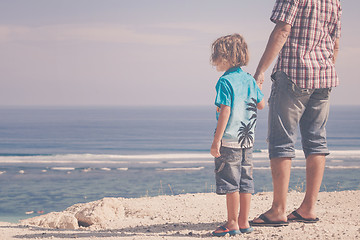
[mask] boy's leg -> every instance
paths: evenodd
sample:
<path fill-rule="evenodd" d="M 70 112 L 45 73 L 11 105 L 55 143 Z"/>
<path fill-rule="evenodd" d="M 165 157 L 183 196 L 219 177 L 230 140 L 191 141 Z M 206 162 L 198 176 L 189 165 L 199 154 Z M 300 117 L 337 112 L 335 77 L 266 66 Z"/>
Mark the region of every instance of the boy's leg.
<path fill-rule="evenodd" d="M 239 208 L 240 204 L 239 185 L 240 180 L 239 167 L 242 153 L 241 149 L 237 149 L 222 147 L 220 149 L 221 156 L 219 158 L 215 158 L 216 185 L 216 193 L 221 195 L 226 194 L 227 215 L 228 219 L 227 223 L 223 226 L 230 230 L 230 231 L 239 230 L 238 221 Z M 224 228 L 220 227 L 214 231 L 212 235 L 220 234 L 224 232 Z"/>
<path fill-rule="evenodd" d="M 238 224 L 240 229 L 245 229 L 250 227 L 249 224 L 249 215 L 251 199 L 251 193 L 240 193 L 240 211 L 238 217 Z"/>
<path fill-rule="evenodd" d="M 228 219 L 226 226 L 229 230 L 238 230 L 239 228 L 238 223 L 238 219 L 240 200 L 240 196 L 239 192 L 232 192 L 234 193 L 230 193 L 226 194 L 227 211 Z"/>
<path fill-rule="evenodd" d="M 254 193 L 253 170 L 253 148 L 246 148 L 248 149 L 243 149 L 241 167 L 240 190 L 240 209 L 238 217 L 238 223 L 240 229 L 246 229 L 250 227 L 249 222 L 249 213 L 250 209 L 251 197 L 252 193 Z"/>

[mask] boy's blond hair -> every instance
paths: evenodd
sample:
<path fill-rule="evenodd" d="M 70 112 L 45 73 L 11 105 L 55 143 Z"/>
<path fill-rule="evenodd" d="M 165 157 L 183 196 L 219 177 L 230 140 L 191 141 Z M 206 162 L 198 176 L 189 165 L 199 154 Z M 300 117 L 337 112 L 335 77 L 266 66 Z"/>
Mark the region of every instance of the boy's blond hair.
<path fill-rule="evenodd" d="M 211 62 L 214 66 L 215 64 L 222 60 L 226 60 L 232 67 L 236 67 L 247 66 L 249 59 L 249 55 L 248 51 L 247 44 L 244 39 L 240 34 L 233 34 L 218 38 L 212 45 L 212 49 Z"/>

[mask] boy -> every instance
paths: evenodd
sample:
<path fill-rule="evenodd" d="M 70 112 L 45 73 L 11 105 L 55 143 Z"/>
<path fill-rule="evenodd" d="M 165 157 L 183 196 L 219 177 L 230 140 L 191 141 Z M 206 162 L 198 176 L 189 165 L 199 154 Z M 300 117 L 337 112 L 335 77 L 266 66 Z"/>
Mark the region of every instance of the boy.
<path fill-rule="evenodd" d="M 250 207 L 251 195 L 254 191 L 252 175 L 252 150 L 254 139 L 254 132 L 256 123 L 257 109 L 263 109 L 265 104 L 261 90 L 252 76 L 241 69 L 241 66 L 247 65 L 249 58 L 247 45 L 242 36 L 238 34 L 234 34 L 219 38 L 212 45 L 212 52 L 211 61 L 218 71 L 225 72 L 220 78 L 216 85 L 217 94 L 215 104 L 217 107 L 217 126 L 211 148 L 211 154 L 215 157 L 216 189 L 216 194 L 226 194 L 228 220 L 226 224 L 215 230 L 212 234 L 215 236 L 223 236 L 227 234 L 234 235 L 242 233 L 249 233 L 253 231 L 248 222 L 248 216 Z"/>

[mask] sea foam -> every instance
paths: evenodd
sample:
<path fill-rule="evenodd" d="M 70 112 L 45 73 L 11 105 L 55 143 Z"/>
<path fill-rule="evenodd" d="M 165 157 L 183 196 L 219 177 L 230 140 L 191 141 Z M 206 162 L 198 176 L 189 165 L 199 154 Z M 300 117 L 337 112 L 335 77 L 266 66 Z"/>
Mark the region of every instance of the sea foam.
<path fill-rule="evenodd" d="M 67 165 L 70 167 L 75 164 L 85 164 L 83 165 L 99 164 L 103 166 L 110 164 L 135 164 L 133 163 L 148 165 L 155 165 L 163 163 L 168 163 L 181 165 L 192 164 L 197 164 L 201 165 L 206 164 L 213 164 L 213 157 L 208 153 L 170 153 L 168 154 L 137 154 L 133 155 L 119 154 L 68 154 L 46 155 L 20 156 L 0 156 L 0 164 L 42 164 L 46 165 L 51 164 L 56 164 Z M 353 161 L 355 160 L 360 159 L 360 150 L 335 150 L 327 157 L 328 161 L 332 165 L 348 165 L 346 161 L 352 161 L 352 165 L 357 166 L 360 161 Z M 253 159 L 254 163 L 264 165 L 262 164 L 268 165 L 269 162 L 267 150 L 257 150 L 253 152 Z M 303 152 L 300 150 L 296 150 L 296 157 L 292 160 L 294 164 L 304 162 Z"/>

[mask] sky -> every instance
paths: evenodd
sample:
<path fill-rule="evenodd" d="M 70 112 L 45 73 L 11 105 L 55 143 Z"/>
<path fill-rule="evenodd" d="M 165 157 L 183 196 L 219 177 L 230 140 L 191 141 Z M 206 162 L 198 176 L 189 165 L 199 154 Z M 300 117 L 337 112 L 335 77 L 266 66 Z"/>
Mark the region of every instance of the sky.
<path fill-rule="evenodd" d="M 213 41 L 221 36 L 238 32 L 243 35 L 248 44 L 250 53 L 250 63 L 243 69 L 253 75 L 274 25 L 269 19 L 275 1 L 261 0 L 135 0 L 0 0 L 0 106 L 148 106 L 159 105 L 174 106 L 183 105 L 188 106 L 213 105 L 215 94 L 215 84 L 221 74 L 210 63 L 210 47 Z M 360 1 L 348 1 L 343 1 L 342 33 L 339 56 L 336 65 L 341 84 L 332 91 L 332 105 L 360 105 L 358 98 L 360 83 L 357 71 L 360 53 L 359 13 Z M 267 99 L 269 95 L 271 83 L 270 79 L 271 67 L 267 72 L 263 91 Z"/>

